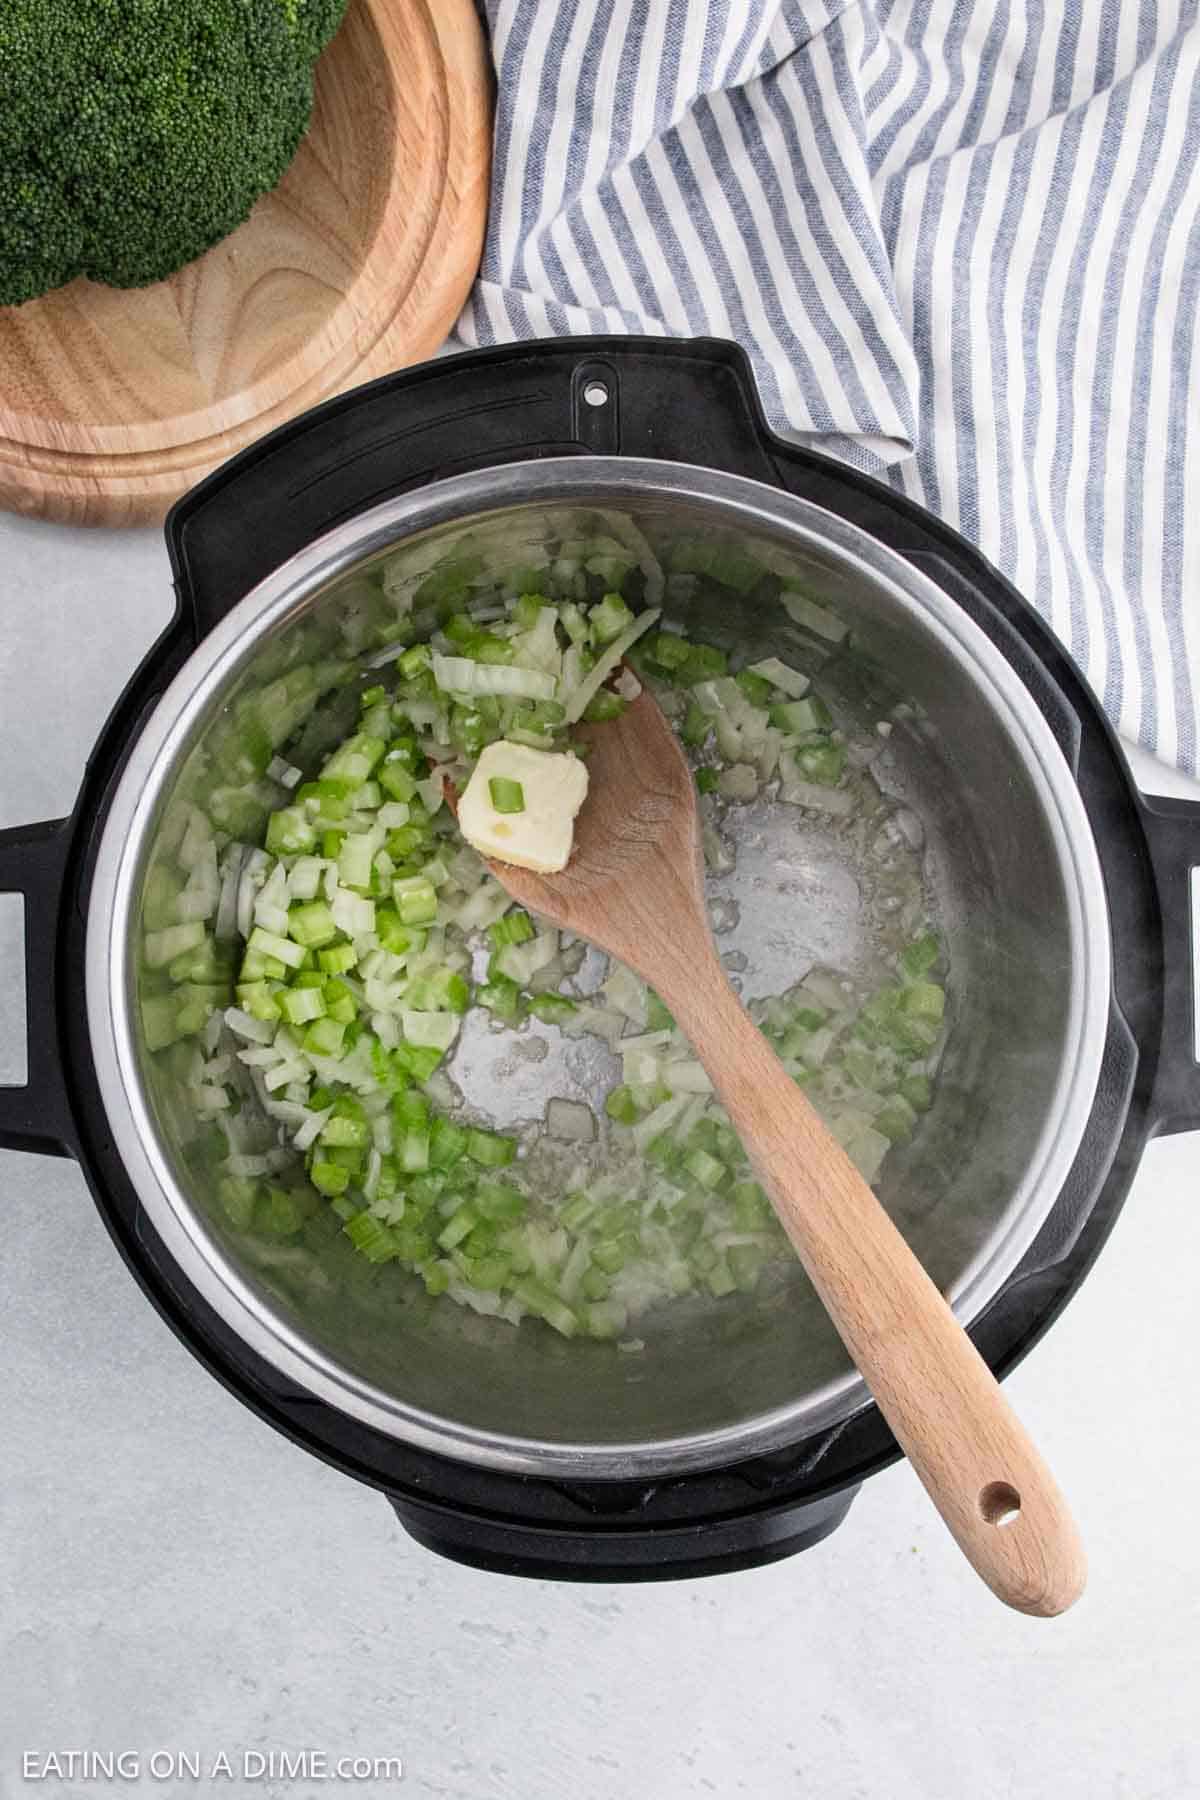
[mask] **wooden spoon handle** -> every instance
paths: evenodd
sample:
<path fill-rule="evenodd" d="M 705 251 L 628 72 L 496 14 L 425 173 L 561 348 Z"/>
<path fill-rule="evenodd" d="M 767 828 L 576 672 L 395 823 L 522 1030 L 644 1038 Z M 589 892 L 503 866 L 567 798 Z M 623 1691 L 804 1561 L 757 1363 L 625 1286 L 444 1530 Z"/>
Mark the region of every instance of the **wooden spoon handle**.
<path fill-rule="evenodd" d="M 738 999 L 714 955 L 710 968 L 692 962 L 686 980 L 656 978 L 659 991 L 694 1045 L 802 1262 L 889 1425 L 968 1560 L 1001 1600 L 1023 1612 L 1057 1615 L 1078 1599 L 1086 1581 L 1086 1560 L 1076 1527 L 1058 1487 L 979 1353 L 875 1196 L 780 1063 Z"/>

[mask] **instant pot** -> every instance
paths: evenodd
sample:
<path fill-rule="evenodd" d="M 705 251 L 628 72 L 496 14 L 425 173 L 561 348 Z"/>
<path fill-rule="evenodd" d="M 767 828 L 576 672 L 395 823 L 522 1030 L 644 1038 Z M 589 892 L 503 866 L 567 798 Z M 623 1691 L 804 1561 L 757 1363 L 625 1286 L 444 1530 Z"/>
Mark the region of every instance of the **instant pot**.
<path fill-rule="evenodd" d="M 648 1322 L 639 1358 L 461 1314 L 392 1285 L 383 1311 L 311 1304 L 251 1262 L 214 1219 L 155 1093 L 154 1067 L 137 1038 L 134 953 L 142 876 L 173 795 L 231 703 L 286 668 L 295 633 L 335 619 L 385 556 L 427 571 L 500 533 L 553 534 L 567 515 L 612 518 L 638 542 L 708 539 L 744 549 L 760 575 L 677 584 L 675 610 L 716 641 L 768 655 L 787 631 L 773 569 L 826 598 L 853 626 L 854 655 L 830 658 L 825 680 L 851 712 L 877 710 L 891 680 L 909 700 L 889 741 L 890 780 L 928 826 L 931 878 L 944 907 L 956 1017 L 940 1096 L 881 1193 L 998 1376 L 1028 1352 L 1084 1278 L 1107 1236 L 1150 1136 L 1200 1126 L 1192 890 L 1200 849 L 1200 805 L 1141 796 L 1096 699 L 1040 618 L 962 538 L 874 479 L 773 436 L 763 420 L 746 357 L 732 345 L 624 339 L 561 340 L 463 355 L 387 378 L 319 408 L 253 446 L 186 496 L 167 521 L 177 612 L 117 703 L 90 759 L 72 818 L 0 833 L 0 889 L 25 896 L 29 1080 L 0 1092 L 0 1146 L 77 1157 L 114 1242 L 172 1329 L 231 1391 L 294 1441 L 384 1493 L 413 1537 L 451 1558 L 508 1573 L 604 1580 L 698 1575 L 758 1564 L 808 1547 L 842 1522 L 863 1479 L 896 1458 L 898 1449 L 799 1275 L 770 1299 Z"/>

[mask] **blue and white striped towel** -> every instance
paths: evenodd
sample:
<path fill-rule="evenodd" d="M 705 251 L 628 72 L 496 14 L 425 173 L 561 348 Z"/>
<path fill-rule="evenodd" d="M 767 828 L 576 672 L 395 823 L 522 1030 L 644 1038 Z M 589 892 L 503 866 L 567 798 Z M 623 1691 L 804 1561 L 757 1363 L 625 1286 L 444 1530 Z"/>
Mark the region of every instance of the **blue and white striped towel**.
<path fill-rule="evenodd" d="M 1193 0 L 606 0 L 486 0 L 499 83 L 492 210 L 481 276 L 458 327 L 467 343 L 596 331 L 727 335 L 748 348 L 775 428 L 875 471 L 964 530 L 1039 607 L 1080 661 L 1122 732 L 1193 773 L 1200 749 L 1200 30 Z"/>

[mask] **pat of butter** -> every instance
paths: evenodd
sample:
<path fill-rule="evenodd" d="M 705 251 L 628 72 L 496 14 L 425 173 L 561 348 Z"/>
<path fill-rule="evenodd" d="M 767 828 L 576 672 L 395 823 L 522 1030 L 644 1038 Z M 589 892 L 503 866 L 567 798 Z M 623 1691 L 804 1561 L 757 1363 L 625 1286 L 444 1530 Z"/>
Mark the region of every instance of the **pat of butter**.
<path fill-rule="evenodd" d="M 546 875 L 565 869 L 572 850 L 574 821 L 587 794 L 588 776 L 585 764 L 573 755 L 536 749 L 504 740 L 485 746 L 458 804 L 458 825 L 465 839 L 484 856 Z M 492 805 L 489 783 L 496 778 L 520 783 L 525 809 L 518 813 L 501 813 Z"/>

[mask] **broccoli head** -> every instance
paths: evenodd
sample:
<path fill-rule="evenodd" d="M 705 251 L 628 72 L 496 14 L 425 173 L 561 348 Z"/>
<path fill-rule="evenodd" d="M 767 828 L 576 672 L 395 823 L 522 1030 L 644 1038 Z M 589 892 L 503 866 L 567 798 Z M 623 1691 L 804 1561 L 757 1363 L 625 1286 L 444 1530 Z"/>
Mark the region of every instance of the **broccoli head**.
<path fill-rule="evenodd" d="M 0 6 L 0 305 L 21 303 L 80 275 L 119 287 L 141 286 L 164 278 L 212 246 L 246 219 L 256 199 L 279 183 L 310 121 L 315 60 L 341 22 L 344 0 L 4 0 Z"/>

